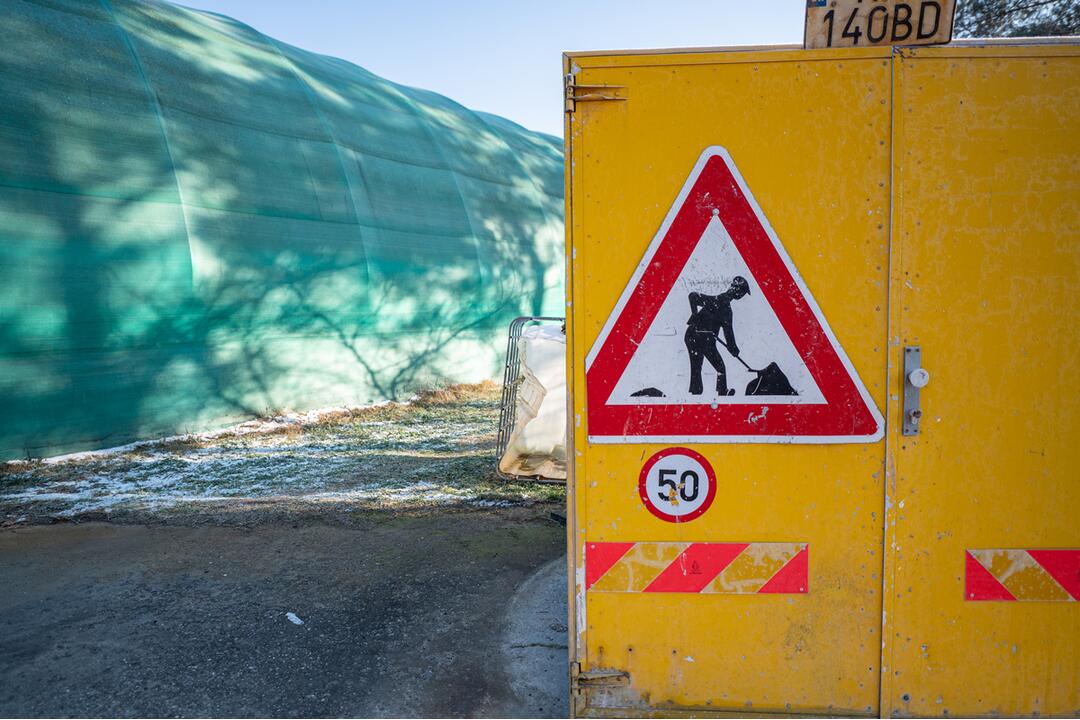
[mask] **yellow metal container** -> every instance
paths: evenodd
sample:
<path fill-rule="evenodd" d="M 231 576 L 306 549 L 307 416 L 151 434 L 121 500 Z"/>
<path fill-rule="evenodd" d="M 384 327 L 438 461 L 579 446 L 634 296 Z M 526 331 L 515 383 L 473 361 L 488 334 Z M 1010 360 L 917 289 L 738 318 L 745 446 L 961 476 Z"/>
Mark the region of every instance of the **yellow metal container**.
<path fill-rule="evenodd" d="M 925 49 L 800 50 L 791 48 L 567 54 L 567 152 L 568 366 L 572 455 L 569 501 L 572 708 L 575 714 L 766 713 L 880 716 L 1075 715 L 1080 711 L 1080 613 L 1069 565 L 1080 555 L 1080 310 L 1080 45 L 1064 44 L 961 44 Z M 656 249 L 708 158 L 731 163 L 739 186 L 790 266 L 871 411 L 884 418 L 884 431 L 855 438 L 712 437 L 710 433 L 622 431 L 586 393 L 587 370 L 601 347 L 627 327 L 612 319 L 633 303 L 634 285 L 662 260 Z M 645 478 L 674 451 L 694 477 L 712 472 L 707 510 L 672 523 L 646 499 Z M 918 435 L 905 435 L 905 349 L 917 346 L 931 379 L 920 392 Z M 751 277 L 751 297 L 770 292 L 768 279 Z M 648 406 L 626 428 L 652 423 Z"/>

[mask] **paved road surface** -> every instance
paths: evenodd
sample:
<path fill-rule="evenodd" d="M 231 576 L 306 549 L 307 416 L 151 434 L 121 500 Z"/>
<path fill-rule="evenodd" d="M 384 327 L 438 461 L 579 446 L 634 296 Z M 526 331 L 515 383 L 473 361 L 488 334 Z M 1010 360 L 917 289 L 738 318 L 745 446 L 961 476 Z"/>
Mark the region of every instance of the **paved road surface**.
<path fill-rule="evenodd" d="M 253 527 L 75 524 L 27 527 L 0 533 L 0 716 L 565 716 L 565 575 L 561 562 L 566 531 L 548 520 L 549 506 L 420 514 L 374 513 L 295 524 L 266 522 Z M 304 623 L 298 626 L 287 618 L 291 611 Z"/>

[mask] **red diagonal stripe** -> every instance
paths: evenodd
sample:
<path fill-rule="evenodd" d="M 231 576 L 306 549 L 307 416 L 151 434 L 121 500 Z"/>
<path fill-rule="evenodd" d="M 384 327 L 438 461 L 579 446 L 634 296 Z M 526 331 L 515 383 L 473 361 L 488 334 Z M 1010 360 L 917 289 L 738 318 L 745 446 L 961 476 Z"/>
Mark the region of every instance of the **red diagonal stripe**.
<path fill-rule="evenodd" d="M 808 592 L 808 546 L 805 546 L 772 577 L 766 584 L 759 589 L 758 594 L 804 594 Z"/>
<path fill-rule="evenodd" d="M 644 589 L 644 592 L 674 592 L 697 593 L 703 589 L 747 547 L 748 543 L 694 543 L 688 547 Z"/>
<path fill-rule="evenodd" d="M 1080 549 L 1060 549 L 1056 550 L 1036 549 L 1028 549 L 1028 554 L 1070 594 L 1074 600 L 1080 601 Z"/>
<path fill-rule="evenodd" d="M 974 601 L 1017 601 L 1014 595 L 1006 588 L 980 563 L 969 552 L 965 552 L 965 600 Z"/>
<path fill-rule="evenodd" d="M 586 590 L 588 589 L 631 549 L 635 543 L 631 542 L 588 542 L 585 549 Z"/>

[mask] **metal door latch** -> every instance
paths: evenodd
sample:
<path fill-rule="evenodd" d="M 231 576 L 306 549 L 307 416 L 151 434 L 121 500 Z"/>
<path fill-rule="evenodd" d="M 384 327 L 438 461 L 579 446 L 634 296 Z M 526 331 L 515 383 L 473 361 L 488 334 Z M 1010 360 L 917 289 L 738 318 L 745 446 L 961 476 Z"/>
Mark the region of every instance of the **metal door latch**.
<path fill-rule="evenodd" d="M 929 372 L 921 367 L 921 348 L 917 346 L 910 346 L 904 348 L 903 411 L 902 434 L 906 436 L 914 436 L 919 434 L 922 415 L 920 404 L 920 390 L 928 384 L 930 377 Z"/>

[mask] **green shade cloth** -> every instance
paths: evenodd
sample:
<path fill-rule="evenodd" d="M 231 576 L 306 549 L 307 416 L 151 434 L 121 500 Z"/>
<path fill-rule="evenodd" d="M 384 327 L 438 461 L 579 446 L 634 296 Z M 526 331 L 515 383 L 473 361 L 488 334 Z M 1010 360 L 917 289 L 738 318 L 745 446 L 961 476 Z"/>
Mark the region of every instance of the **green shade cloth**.
<path fill-rule="evenodd" d="M 217 427 L 267 411 L 355 404 L 406 397 L 420 385 L 493 377 L 501 361 L 507 323 L 521 314 L 563 314 L 562 142 L 425 91 L 394 84 L 347 62 L 289 47 L 229 18 L 157 2 L 132 0 L 3 0 L 0 11 L 0 458 L 35 457 Z"/>

